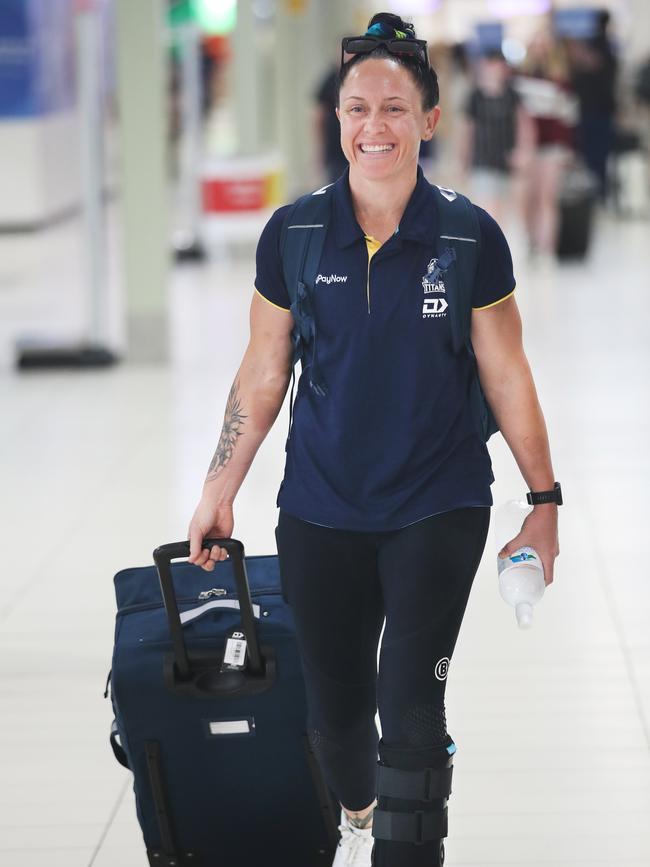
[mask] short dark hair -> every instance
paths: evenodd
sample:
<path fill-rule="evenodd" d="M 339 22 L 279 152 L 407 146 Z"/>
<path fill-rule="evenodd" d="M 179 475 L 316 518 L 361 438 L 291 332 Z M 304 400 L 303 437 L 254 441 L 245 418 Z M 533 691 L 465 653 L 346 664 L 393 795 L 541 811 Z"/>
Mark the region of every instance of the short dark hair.
<path fill-rule="evenodd" d="M 337 97 L 352 67 L 368 59 L 381 59 L 388 58 L 405 67 L 409 72 L 421 93 L 423 109 L 428 112 L 439 103 L 439 89 L 437 76 L 430 64 L 426 69 L 415 57 L 396 55 L 389 52 L 385 45 L 379 44 L 371 53 L 354 55 L 347 63 L 342 65 L 339 72 L 337 88 Z M 368 29 L 374 28 L 373 36 L 380 29 L 386 38 L 394 38 L 397 31 L 408 34 L 411 38 L 415 38 L 415 31 L 413 25 L 404 21 L 398 16 L 391 13 L 376 13 L 369 22 Z"/>

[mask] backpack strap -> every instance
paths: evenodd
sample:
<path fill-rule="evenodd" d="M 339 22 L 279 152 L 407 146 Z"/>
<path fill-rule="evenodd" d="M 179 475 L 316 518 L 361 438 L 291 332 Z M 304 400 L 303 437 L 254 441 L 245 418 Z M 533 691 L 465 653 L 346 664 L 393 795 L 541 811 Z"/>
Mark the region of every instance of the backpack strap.
<path fill-rule="evenodd" d="M 437 268 L 443 274 L 448 297 L 453 350 L 457 353 L 467 352 L 472 360 L 475 368 L 475 375 L 472 380 L 469 397 L 478 427 L 486 442 L 498 429 L 498 424 L 485 398 L 479 379 L 475 356 L 471 341 L 472 299 L 476 278 L 481 240 L 480 224 L 474 207 L 468 198 L 452 190 L 434 185 L 433 190 L 437 208 L 439 235 L 437 242 L 438 259 Z"/>
<path fill-rule="evenodd" d="M 449 311 L 451 322 L 453 347 L 455 352 L 459 353 L 466 349 L 472 354 L 470 335 L 471 331 L 472 297 L 476 276 L 480 238 L 480 227 L 475 210 L 468 198 L 451 190 L 433 185 L 433 189 L 437 208 L 439 233 L 437 245 L 439 263 L 447 265 L 443 272 L 448 295 L 458 302 L 450 304 Z"/>
<path fill-rule="evenodd" d="M 300 358 L 304 369 L 309 366 L 309 385 L 320 396 L 327 394 L 327 387 L 318 364 L 316 348 L 316 327 L 311 296 L 313 292 L 328 228 L 331 209 L 331 184 L 297 200 L 286 216 L 281 230 L 280 249 L 285 283 L 290 301 L 290 307 L 294 322 L 292 337 L 294 349 L 294 365 Z M 312 342 L 312 356 L 310 362 L 306 358 L 306 348 Z"/>

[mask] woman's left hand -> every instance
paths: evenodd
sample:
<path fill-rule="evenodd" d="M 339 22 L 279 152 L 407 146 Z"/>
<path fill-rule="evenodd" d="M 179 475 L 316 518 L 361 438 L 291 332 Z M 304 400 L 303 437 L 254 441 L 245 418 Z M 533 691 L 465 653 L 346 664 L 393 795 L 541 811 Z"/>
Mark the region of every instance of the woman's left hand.
<path fill-rule="evenodd" d="M 554 560 L 560 554 L 558 534 L 558 507 L 554 504 L 544 504 L 535 507 L 524 521 L 520 533 L 509 542 L 497 555 L 501 558 L 508 557 L 518 549 L 524 547 L 531 547 L 537 552 L 541 559 L 544 572 L 545 584 L 550 585 L 553 581 Z"/>

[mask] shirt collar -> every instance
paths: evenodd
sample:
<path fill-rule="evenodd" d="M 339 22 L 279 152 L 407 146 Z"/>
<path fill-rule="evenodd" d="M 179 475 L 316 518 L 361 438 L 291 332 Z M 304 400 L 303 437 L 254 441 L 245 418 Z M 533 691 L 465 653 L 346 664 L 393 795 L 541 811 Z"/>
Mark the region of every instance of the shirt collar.
<path fill-rule="evenodd" d="M 436 206 L 430 183 L 424 177 L 422 170 L 418 165 L 416 184 L 398 227 L 398 237 L 402 240 L 410 240 L 431 244 L 435 237 Z M 359 240 L 364 238 L 364 234 L 355 217 L 349 185 L 349 168 L 333 185 L 334 219 L 337 244 L 341 249 Z"/>

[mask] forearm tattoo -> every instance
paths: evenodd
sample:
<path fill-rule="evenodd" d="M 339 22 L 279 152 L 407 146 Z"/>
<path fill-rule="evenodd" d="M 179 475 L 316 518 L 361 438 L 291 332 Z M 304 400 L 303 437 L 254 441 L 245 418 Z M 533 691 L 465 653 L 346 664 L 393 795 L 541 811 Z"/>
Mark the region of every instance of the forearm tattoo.
<path fill-rule="evenodd" d="M 239 396 L 239 383 L 236 379 L 231 389 L 227 401 L 223 426 L 217 448 L 210 464 L 206 481 L 211 481 L 217 478 L 232 456 L 237 439 L 243 433 L 242 429 L 246 415 L 243 414 L 241 402 Z"/>

